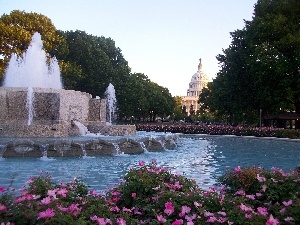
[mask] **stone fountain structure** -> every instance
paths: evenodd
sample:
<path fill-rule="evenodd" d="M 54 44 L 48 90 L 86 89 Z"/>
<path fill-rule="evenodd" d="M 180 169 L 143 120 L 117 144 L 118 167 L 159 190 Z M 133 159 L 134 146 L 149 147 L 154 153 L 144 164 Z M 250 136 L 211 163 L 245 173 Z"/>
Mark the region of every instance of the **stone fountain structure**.
<path fill-rule="evenodd" d="M 27 104 L 26 106 L 27 100 L 28 88 L 16 87 L 0 87 L 0 137 L 58 137 L 77 136 L 81 134 L 79 128 L 74 121 L 78 121 L 87 127 L 96 130 L 96 126 L 100 128 L 105 126 L 106 119 L 106 104 L 104 99 L 93 99 L 90 94 L 82 92 L 71 90 L 44 88 L 33 88 L 34 99 L 32 103 L 33 116 L 30 124 L 28 124 L 29 112 Z"/>
<path fill-rule="evenodd" d="M 72 90 L 66 90 L 62 88 L 58 63 L 55 58 L 50 60 L 50 64 L 47 64 L 48 59 L 46 54 L 42 49 L 42 42 L 40 34 L 34 33 L 31 43 L 23 57 L 18 57 L 13 54 L 5 74 L 3 87 L 0 87 L 0 157 L 31 156 L 67 156 L 84 155 L 88 153 L 90 155 L 114 154 L 119 152 L 132 153 L 139 153 L 144 152 L 144 146 L 151 150 L 156 151 L 164 147 L 169 148 L 175 148 L 174 142 L 167 138 L 160 138 L 160 140 L 155 140 L 152 138 L 143 138 L 143 140 L 123 139 L 121 138 L 110 141 L 107 137 L 104 141 L 102 136 L 133 136 L 137 133 L 134 125 L 112 125 L 110 121 L 106 122 L 107 114 L 107 108 L 111 109 L 115 102 L 115 98 L 106 93 L 114 101 L 113 104 L 107 104 L 106 99 L 94 98 L 88 93 Z M 88 133 L 94 133 L 90 138 L 78 138 L 86 135 Z M 107 91 L 113 89 L 111 83 Z M 110 111 L 109 118 L 111 120 L 112 115 Z"/>
<path fill-rule="evenodd" d="M 41 36 L 36 32 L 33 37 L 30 45 L 23 57 L 18 57 L 13 54 L 6 72 L 3 87 L 0 88 L 0 137 L 62 137 L 82 135 L 78 126 L 78 122 L 87 127 L 88 130 L 97 133 L 104 130 L 106 135 L 116 135 L 135 134 L 135 129 L 133 126 L 119 127 L 114 126 L 104 129 L 106 125 L 106 104 L 105 99 L 94 98 L 88 93 L 78 91 L 62 89 L 58 64 L 55 58 L 50 60 L 50 65 L 47 64 L 46 54 L 42 49 L 42 45 Z"/>

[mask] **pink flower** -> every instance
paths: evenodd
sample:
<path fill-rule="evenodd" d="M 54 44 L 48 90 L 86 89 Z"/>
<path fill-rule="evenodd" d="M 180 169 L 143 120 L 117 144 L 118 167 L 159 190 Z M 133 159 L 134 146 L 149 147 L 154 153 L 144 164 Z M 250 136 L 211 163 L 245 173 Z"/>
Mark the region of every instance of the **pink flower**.
<path fill-rule="evenodd" d="M 288 175 L 286 174 L 285 174 L 283 170 L 279 168 L 273 168 L 274 172 L 278 172 L 279 173 L 283 176 L 284 176 L 284 177 Z"/>
<path fill-rule="evenodd" d="M 217 218 L 214 216 L 212 216 L 208 218 L 206 222 L 211 223 L 215 223 L 213 222 L 217 221 Z"/>
<path fill-rule="evenodd" d="M 0 192 L 5 192 L 5 187 L 1 186 L 0 187 Z"/>
<path fill-rule="evenodd" d="M 55 213 L 53 209 L 48 208 L 47 210 L 40 212 L 38 218 L 37 219 L 45 218 L 49 218 L 54 217 Z"/>
<path fill-rule="evenodd" d="M 286 210 L 286 209 L 287 208 L 283 208 L 278 211 L 282 214 L 284 214 Z"/>
<path fill-rule="evenodd" d="M 117 197 L 114 198 L 112 198 L 112 201 L 116 203 L 121 199 Z"/>
<path fill-rule="evenodd" d="M 105 225 L 110 224 L 111 225 L 112 223 L 110 219 L 100 218 L 95 215 L 95 216 L 90 217 L 90 220 L 95 221 L 99 222 L 98 223 L 98 225 Z"/>
<path fill-rule="evenodd" d="M 20 197 L 17 197 L 14 202 L 17 203 L 17 204 L 22 202 L 26 200 L 26 197 L 24 196 Z"/>
<path fill-rule="evenodd" d="M 68 208 L 68 212 L 74 215 L 75 216 L 76 216 L 80 213 L 81 209 L 79 206 L 78 208 L 79 204 L 71 204 Z"/>
<path fill-rule="evenodd" d="M 115 207 L 111 207 L 110 210 L 112 212 L 119 212 L 120 210 L 116 205 Z"/>
<path fill-rule="evenodd" d="M 195 224 L 191 221 L 189 221 L 185 224 L 189 225 L 193 225 Z"/>
<path fill-rule="evenodd" d="M 145 162 L 143 161 L 139 161 L 139 166 L 144 166 L 145 164 Z"/>
<path fill-rule="evenodd" d="M 268 209 L 264 207 L 258 207 L 257 210 L 260 214 L 264 216 L 268 215 Z"/>
<path fill-rule="evenodd" d="M 279 225 L 279 221 L 273 217 L 272 213 L 266 223 L 266 225 Z"/>
<path fill-rule="evenodd" d="M 131 195 L 132 198 L 136 198 L 136 193 L 134 192 L 132 192 Z"/>
<path fill-rule="evenodd" d="M 183 185 L 181 185 L 178 181 L 176 182 L 175 183 L 173 187 L 174 187 L 174 189 L 180 190 L 181 189 Z"/>
<path fill-rule="evenodd" d="M 42 204 L 47 205 L 51 202 L 51 199 L 48 195 L 47 197 L 43 198 L 41 201 Z"/>
<path fill-rule="evenodd" d="M 245 191 L 241 189 L 237 191 L 236 191 L 235 195 L 241 195 L 241 196 L 245 195 Z"/>
<path fill-rule="evenodd" d="M 66 212 L 68 212 L 68 208 L 66 207 L 64 207 L 60 205 L 58 207 L 61 211 Z"/>
<path fill-rule="evenodd" d="M 40 198 L 40 195 L 37 195 L 29 194 L 26 196 L 26 200 L 34 200 Z"/>
<path fill-rule="evenodd" d="M 161 215 L 157 215 L 157 218 L 158 222 L 165 223 L 166 221 L 166 219 Z"/>
<path fill-rule="evenodd" d="M 126 225 L 126 221 L 122 218 L 118 218 L 117 221 L 118 225 Z"/>
<path fill-rule="evenodd" d="M 204 214 L 205 217 L 214 217 L 214 213 L 209 212 L 205 211 Z"/>
<path fill-rule="evenodd" d="M 132 210 L 125 207 L 123 207 L 122 210 L 124 212 L 132 213 Z"/>
<path fill-rule="evenodd" d="M 191 216 L 186 215 L 185 218 L 187 221 L 191 221 L 195 219 L 196 217 L 197 219 L 197 214 L 194 214 Z"/>
<path fill-rule="evenodd" d="M 7 209 L 5 205 L 0 204 L 0 211 L 6 211 Z"/>
<path fill-rule="evenodd" d="M 183 224 L 183 220 L 181 219 L 179 220 L 175 220 L 174 223 L 173 221 L 171 225 L 179 225 Z"/>
<path fill-rule="evenodd" d="M 166 202 L 165 204 L 165 208 L 164 213 L 168 215 L 169 216 L 174 212 L 174 208 L 172 202 Z"/>
<path fill-rule="evenodd" d="M 235 168 L 233 172 L 236 173 L 240 173 L 242 171 L 240 167 L 241 166 L 239 166 Z"/>
<path fill-rule="evenodd" d="M 136 215 L 142 215 L 144 214 L 137 209 L 138 208 L 133 207 L 132 210 L 133 210 L 133 214 Z"/>
<path fill-rule="evenodd" d="M 159 186 L 152 188 L 154 190 L 159 190 L 160 188 L 160 184 Z"/>
<path fill-rule="evenodd" d="M 181 217 L 182 217 L 186 214 L 188 214 L 191 210 L 191 208 L 187 206 L 182 206 L 182 209 L 179 215 Z"/>
<path fill-rule="evenodd" d="M 293 222 L 294 220 L 294 218 L 292 217 L 286 217 L 284 220 L 284 221 L 289 222 Z"/>
<path fill-rule="evenodd" d="M 242 211 L 249 212 L 253 212 L 253 209 L 252 208 L 247 206 L 242 203 L 241 203 L 239 207 Z"/>
<path fill-rule="evenodd" d="M 110 195 L 115 196 L 120 196 L 120 192 L 116 191 L 110 193 L 112 194 Z"/>
<path fill-rule="evenodd" d="M 261 193 L 256 193 L 256 197 L 260 197 L 264 194 Z"/>
<path fill-rule="evenodd" d="M 110 219 L 100 218 L 98 218 L 97 223 L 98 221 L 98 225 L 103 225 L 112 224 Z"/>
<path fill-rule="evenodd" d="M 201 206 L 198 202 L 195 201 L 194 204 L 195 207 L 197 208 Z"/>
<path fill-rule="evenodd" d="M 49 190 L 48 189 L 47 194 L 49 197 L 54 197 L 52 198 L 56 199 L 56 191 L 58 190 L 55 189 L 53 190 Z"/>
<path fill-rule="evenodd" d="M 260 177 L 259 173 L 258 175 L 257 173 L 257 180 L 260 182 L 265 182 L 266 180 L 266 178 L 264 177 Z"/>
<path fill-rule="evenodd" d="M 293 201 L 291 200 L 287 201 L 289 202 L 284 201 L 282 202 L 284 206 L 287 206 L 285 207 L 292 205 Z"/>
<path fill-rule="evenodd" d="M 61 197 L 66 197 L 67 192 L 68 193 L 67 189 L 63 188 L 59 190 L 58 189 L 57 194 L 63 196 Z"/>
<path fill-rule="evenodd" d="M 255 195 L 246 195 L 246 197 L 252 200 L 255 200 Z"/>
<path fill-rule="evenodd" d="M 250 214 L 245 214 L 245 218 L 250 219 L 252 219 L 252 215 Z"/>
<path fill-rule="evenodd" d="M 97 196 L 98 195 L 96 191 L 94 190 L 90 190 L 89 193 L 91 196 Z"/>
<path fill-rule="evenodd" d="M 219 211 L 218 214 L 224 217 L 226 216 L 226 212 Z"/>

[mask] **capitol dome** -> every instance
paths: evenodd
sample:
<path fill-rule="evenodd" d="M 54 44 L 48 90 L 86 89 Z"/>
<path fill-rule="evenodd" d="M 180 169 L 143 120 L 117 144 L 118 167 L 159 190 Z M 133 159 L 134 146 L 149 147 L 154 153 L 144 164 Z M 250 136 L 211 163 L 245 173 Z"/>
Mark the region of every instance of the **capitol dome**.
<path fill-rule="evenodd" d="M 189 88 L 187 90 L 187 96 L 199 96 L 201 93 L 203 88 L 206 87 L 207 87 L 208 79 L 208 77 L 203 70 L 202 66 L 201 57 L 199 60 L 198 71 L 192 76 L 191 81 L 189 84 Z"/>
<path fill-rule="evenodd" d="M 193 115 L 199 110 L 200 106 L 198 102 L 199 98 L 199 96 L 202 92 L 203 88 L 207 87 L 208 81 L 209 83 L 208 77 L 203 70 L 202 66 L 201 57 L 199 60 L 198 68 L 197 72 L 193 75 L 190 82 L 189 83 L 189 87 L 187 90 L 187 94 L 186 96 L 182 96 L 182 107 L 185 108 L 187 115 Z"/>

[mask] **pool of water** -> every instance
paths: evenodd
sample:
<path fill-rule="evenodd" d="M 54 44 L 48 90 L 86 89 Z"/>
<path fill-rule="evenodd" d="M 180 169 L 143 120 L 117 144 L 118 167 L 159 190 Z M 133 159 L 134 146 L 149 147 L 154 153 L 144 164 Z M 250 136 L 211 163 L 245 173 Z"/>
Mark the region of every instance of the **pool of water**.
<path fill-rule="evenodd" d="M 225 172 L 227 168 L 243 167 L 248 166 L 260 166 L 270 170 L 273 167 L 278 167 L 286 170 L 293 169 L 300 164 L 300 141 L 283 140 L 263 138 L 240 137 L 230 136 L 182 135 L 177 140 L 177 147 L 173 150 L 166 150 L 159 152 L 146 152 L 142 154 L 132 155 L 128 155 L 124 154 L 112 156 L 57 158 L 5 158 L 0 159 L 0 186 L 11 186 L 16 189 L 21 188 L 26 181 L 32 176 L 38 176 L 41 171 L 50 173 L 56 182 L 67 182 L 71 180 L 75 177 L 85 182 L 90 188 L 98 191 L 102 191 L 117 184 L 122 177 L 129 168 L 137 165 L 139 161 L 151 162 L 155 158 L 157 161 L 158 165 L 169 167 L 172 172 L 177 172 L 191 179 L 195 179 L 204 190 L 216 183 L 216 178 Z M 164 135 L 160 133 L 151 135 Z"/>

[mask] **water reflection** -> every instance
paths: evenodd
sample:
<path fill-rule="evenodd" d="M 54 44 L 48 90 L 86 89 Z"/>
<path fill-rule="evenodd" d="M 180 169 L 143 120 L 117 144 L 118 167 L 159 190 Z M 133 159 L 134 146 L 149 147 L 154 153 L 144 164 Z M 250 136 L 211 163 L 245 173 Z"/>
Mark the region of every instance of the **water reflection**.
<path fill-rule="evenodd" d="M 0 160 L 0 186 L 6 187 L 11 185 L 16 188 L 20 188 L 31 176 L 38 176 L 41 170 L 45 172 L 49 172 L 57 182 L 67 182 L 71 180 L 75 177 L 84 181 L 91 189 L 100 190 L 104 190 L 118 183 L 119 180 L 131 166 L 136 166 L 139 161 L 144 161 L 149 164 L 155 158 L 160 166 L 166 166 L 170 168 L 172 172 L 177 172 L 184 175 L 189 178 L 195 179 L 202 188 L 206 189 L 215 183 L 216 177 L 224 173 L 227 168 L 234 168 L 238 166 L 261 166 L 267 169 L 274 167 L 279 167 L 285 170 L 294 169 L 300 162 L 300 142 L 292 141 L 279 141 L 275 139 L 233 137 L 219 136 L 197 136 L 193 137 L 188 135 L 178 138 L 177 148 L 174 150 L 167 150 L 160 152 L 145 152 L 144 154 L 132 155 L 127 155 L 123 154 L 115 156 L 82 157 L 62 158 L 49 159 L 44 157 L 42 158 L 9 158 Z"/>

